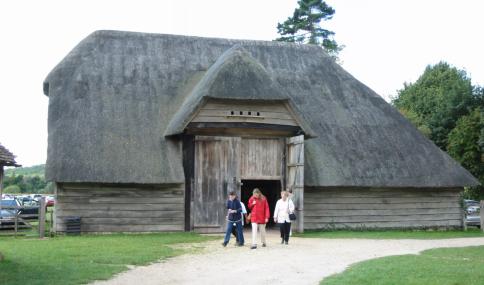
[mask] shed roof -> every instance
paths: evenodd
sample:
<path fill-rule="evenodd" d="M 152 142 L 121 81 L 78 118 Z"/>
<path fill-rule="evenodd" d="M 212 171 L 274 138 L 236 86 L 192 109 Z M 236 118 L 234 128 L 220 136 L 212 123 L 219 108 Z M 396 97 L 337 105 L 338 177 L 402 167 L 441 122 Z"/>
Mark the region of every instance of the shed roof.
<path fill-rule="evenodd" d="M 3 166 L 19 166 L 15 160 L 15 156 L 7 149 L 1 144 L 0 145 L 0 167 Z"/>
<path fill-rule="evenodd" d="M 205 97 L 253 100 L 288 100 L 315 137 L 306 141 L 305 185 L 312 186 L 422 187 L 450 187 L 474 185 L 478 183 L 473 176 L 426 138 L 396 110 L 375 93 L 344 70 L 318 46 L 262 41 L 238 40 L 113 31 L 98 31 L 91 34 L 70 52 L 45 80 L 44 91 L 50 97 L 49 110 L 49 142 L 46 175 L 49 180 L 72 182 L 141 183 L 180 183 L 184 181 L 181 148 L 178 138 L 168 136 L 181 133 L 191 115 Z"/>

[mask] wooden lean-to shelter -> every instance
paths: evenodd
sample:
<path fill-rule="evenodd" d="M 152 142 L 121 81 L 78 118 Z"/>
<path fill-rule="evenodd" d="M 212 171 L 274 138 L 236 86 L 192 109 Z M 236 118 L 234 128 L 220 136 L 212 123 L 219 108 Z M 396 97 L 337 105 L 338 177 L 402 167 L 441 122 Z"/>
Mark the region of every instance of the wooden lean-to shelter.
<path fill-rule="evenodd" d="M 47 179 L 56 183 L 56 231 L 64 231 L 66 216 L 82 217 L 82 232 L 149 231 L 182 231 L 215 232 L 223 230 L 225 215 L 224 202 L 229 191 L 236 190 L 245 203 L 253 187 L 261 188 L 273 208 L 280 189 L 291 189 L 297 208 L 296 230 L 330 228 L 451 228 L 463 226 L 459 194 L 465 186 L 477 185 L 477 180 L 456 162 L 427 139 L 407 120 L 373 91 L 349 74 L 318 46 L 274 42 L 222 39 L 112 31 L 96 31 L 82 41 L 53 69 L 44 82 L 44 92 L 49 98 Z"/>
<path fill-rule="evenodd" d="M 18 167 L 22 166 L 18 164 L 15 160 L 15 156 L 6 148 L 1 144 L 0 145 L 0 212 L 2 203 L 1 202 L 3 195 L 3 189 L 4 171 L 4 167 Z"/>

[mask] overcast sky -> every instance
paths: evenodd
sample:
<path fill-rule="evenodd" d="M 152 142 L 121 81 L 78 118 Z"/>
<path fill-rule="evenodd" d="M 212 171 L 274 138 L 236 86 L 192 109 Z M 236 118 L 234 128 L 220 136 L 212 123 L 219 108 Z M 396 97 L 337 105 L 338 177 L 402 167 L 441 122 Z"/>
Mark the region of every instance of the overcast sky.
<path fill-rule="evenodd" d="M 25 166 L 45 163 L 47 147 L 47 120 L 48 98 L 42 94 L 42 82 L 50 70 L 80 41 L 94 30 L 107 29 L 245 39 L 271 40 L 277 37 L 276 25 L 291 15 L 297 4 L 295 0 L 281 0 L 157 1 L 138 0 L 134 1 L 91 1 L 22 1 L 0 1 L 0 29 L 1 33 L 0 56 L 0 117 L 1 123 L 0 142 L 17 155 L 18 162 Z M 324 25 L 336 33 L 337 42 L 346 46 L 340 56 L 344 68 L 387 100 L 402 88 L 404 82 L 415 81 L 427 65 L 443 60 L 467 71 L 475 84 L 484 85 L 484 49 L 482 13 L 484 9 L 484 0 L 449 1 L 445 0 L 341 0 L 327 0 L 336 11 L 335 17 Z"/>

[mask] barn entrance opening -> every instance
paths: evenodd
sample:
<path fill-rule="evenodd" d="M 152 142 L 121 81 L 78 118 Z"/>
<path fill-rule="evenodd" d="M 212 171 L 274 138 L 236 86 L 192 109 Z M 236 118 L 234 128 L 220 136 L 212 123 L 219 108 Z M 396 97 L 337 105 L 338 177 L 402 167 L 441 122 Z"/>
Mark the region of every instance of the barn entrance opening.
<path fill-rule="evenodd" d="M 259 188 L 268 201 L 270 211 L 270 215 L 269 222 L 266 227 L 272 227 L 275 225 L 272 217 L 274 212 L 275 205 L 280 196 L 281 186 L 281 182 L 278 180 L 242 180 L 241 193 L 241 200 L 246 206 L 248 209 L 248 199 L 252 196 L 252 192 L 254 188 Z M 246 223 L 245 227 L 250 227 L 250 223 L 248 226 Z"/>

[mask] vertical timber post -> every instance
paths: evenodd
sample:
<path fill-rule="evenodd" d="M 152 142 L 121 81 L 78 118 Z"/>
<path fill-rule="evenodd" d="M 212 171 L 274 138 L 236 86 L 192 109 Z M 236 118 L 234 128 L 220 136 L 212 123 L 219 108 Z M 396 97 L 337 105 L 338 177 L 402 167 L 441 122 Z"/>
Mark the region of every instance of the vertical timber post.
<path fill-rule="evenodd" d="M 185 219 L 185 231 L 193 231 L 193 212 L 192 214 L 193 205 L 192 200 L 194 188 L 194 177 L 195 155 L 195 137 L 192 135 L 184 135 L 182 141 L 183 161 L 183 165 L 185 180 L 185 188 L 184 195 L 185 211 L 184 215 Z"/>
<path fill-rule="evenodd" d="M 3 165 L 0 165 L 0 213 L 1 211 L 2 205 L 3 189 L 3 184 L 4 172 Z"/>
<path fill-rule="evenodd" d="M 44 238 L 45 236 L 45 230 L 46 206 L 46 202 L 45 197 L 41 197 L 40 199 L 39 214 L 39 238 Z"/>
<path fill-rule="evenodd" d="M 484 220 L 484 200 L 481 200 L 480 203 L 480 227 L 482 232 L 484 232 L 484 226 L 483 228 Z"/>

